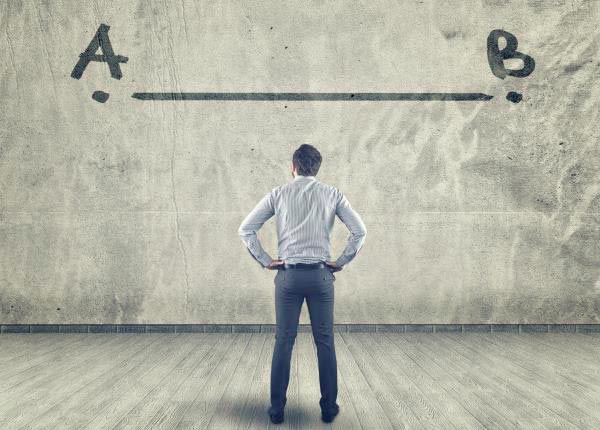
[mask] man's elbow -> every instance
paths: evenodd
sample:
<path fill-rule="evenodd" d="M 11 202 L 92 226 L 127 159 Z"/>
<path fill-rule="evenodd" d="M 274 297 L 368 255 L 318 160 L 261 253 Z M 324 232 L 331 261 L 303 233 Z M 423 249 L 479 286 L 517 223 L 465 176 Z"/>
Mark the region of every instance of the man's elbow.
<path fill-rule="evenodd" d="M 238 234 L 242 239 L 247 237 L 254 236 L 257 234 L 257 230 L 254 229 L 243 225 L 238 228 Z"/>
<path fill-rule="evenodd" d="M 243 225 L 240 225 L 240 226 L 237 231 L 239 236 L 242 237 L 247 236 L 252 233 Z"/>
<path fill-rule="evenodd" d="M 353 242 L 360 243 L 361 245 L 365 242 L 367 233 L 366 230 L 364 230 L 360 229 L 360 230 L 353 231 L 351 234 L 351 239 Z"/>

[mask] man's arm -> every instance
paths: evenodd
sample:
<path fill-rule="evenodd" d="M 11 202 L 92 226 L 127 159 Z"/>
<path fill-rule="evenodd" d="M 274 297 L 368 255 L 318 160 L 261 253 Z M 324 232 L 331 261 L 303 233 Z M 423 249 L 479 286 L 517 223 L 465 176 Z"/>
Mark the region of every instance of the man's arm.
<path fill-rule="evenodd" d="M 358 213 L 354 211 L 344 194 L 338 190 L 338 198 L 336 206 L 336 214 L 347 227 L 351 233 L 348 239 L 347 244 L 341 256 L 335 261 L 336 265 L 340 267 L 346 264 L 352 260 L 363 246 L 366 236 L 367 230 L 365 225 Z"/>
<path fill-rule="evenodd" d="M 237 232 L 246 246 L 251 256 L 264 268 L 268 266 L 273 260 L 261 245 L 256 233 L 268 219 L 274 215 L 274 207 L 273 190 L 265 195 L 251 212 L 247 216 L 242 222 Z"/>

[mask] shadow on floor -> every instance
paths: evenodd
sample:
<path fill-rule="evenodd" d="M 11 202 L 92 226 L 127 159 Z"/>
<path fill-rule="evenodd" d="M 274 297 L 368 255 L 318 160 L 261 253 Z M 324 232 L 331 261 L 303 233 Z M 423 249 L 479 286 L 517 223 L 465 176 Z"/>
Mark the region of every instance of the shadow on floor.
<path fill-rule="evenodd" d="M 227 414 L 230 420 L 233 417 L 240 422 L 248 423 L 253 422 L 261 422 L 269 420 L 268 411 L 269 406 L 268 399 L 255 399 L 253 398 L 244 400 L 238 397 L 234 398 L 227 398 L 227 395 L 223 395 L 222 401 L 228 404 L 226 413 L 224 409 L 217 410 L 215 414 Z M 285 413 L 285 419 L 289 422 L 304 422 L 310 417 L 315 418 L 320 416 L 320 410 L 317 398 L 313 407 L 308 407 L 305 405 L 301 405 L 290 403 L 286 406 Z"/>

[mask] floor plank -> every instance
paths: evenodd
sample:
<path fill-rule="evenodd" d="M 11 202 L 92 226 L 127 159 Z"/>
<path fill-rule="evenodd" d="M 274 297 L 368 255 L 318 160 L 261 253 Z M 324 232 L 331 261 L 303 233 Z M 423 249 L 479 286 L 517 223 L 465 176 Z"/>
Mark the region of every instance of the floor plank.
<path fill-rule="evenodd" d="M 248 425 L 240 428 L 251 429 L 269 429 L 272 425 L 268 416 L 268 409 L 270 405 L 270 374 L 273 351 L 275 344 L 275 332 L 268 334 L 263 334 L 268 337 L 265 346 L 265 361 L 259 365 L 260 369 L 253 380 L 253 386 L 251 392 L 254 400 L 252 404 L 252 414 L 248 414 L 250 419 Z"/>
<path fill-rule="evenodd" d="M 89 336 L 78 334 L 73 335 L 67 334 L 48 334 L 52 343 L 36 348 L 35 344 L 24 348 L 22 353 L 7 355 L 6 360 L 0 364 L 0 380 L 4 380 L 5 376 L 10 373 L 12 375 L 30 370 L 37 366 L 47 367 L 45 364 L 57 357 L 63 356 L 64 352 L 74 345 L 81 345 L 89 340 Z M 37 333 L 32 336 L 40 336 Z"/>
<path fill-rule="evenodd" d="M 352 382 L 347 380 L 345 375 L 340 372 L 338 363 L 338 403 L 340 408 L 340 412 L 331 425 L 332 430 L 364 430 L 358 417 L 358 413 L 351 399 L 349 383 Z M 340 353 L 338 352 L 339 348 L 337 346 L 340 342 L 344 342 L 339 333 L 334 334 L 335 339 L 337 360 L 339 361 Z"/>
<path fill-rule="evenodd" d="M 595 399 L 600 398 L 600 372 L 595 359 L 590 360 L 590 355 L 577 350 L 564 334 L 549 334 L 539 335 L 523 334 L 525 335 L 505 339 L 511 346 L 523 352 L 536 354 L 536 360 L 548 367 L 550 372 L 559 374 L 566 379 L 566 383 L 580 384 L 585 386 L 589 390 L 595 391 Z M 535 345 L 536 351 L 530 351 Z M 577 373 L 571 370 L 576 367 Z"/>
<path fill-rule="evenodd" d="M 413 383 L 408 375 L 400 368 L 394 362 L 389 356 L 384 345 L 374 340 L 374 337 L 381 338 L 383 336 L 366 333 L 357 333 L 352 336 L 357 340 L 353 353 L 355 357 L 362 355 L 366 363 L 372 362 L 371 366 L 366 365 L 371 379 L 381 386 L 381 391 L 386 394 L 390 401 L 388 416 L 392 414 L 398 415 L 395 419 L 400 421 L 401 425 L 405 428 L 437 429 L 451 426 L 450 421 L 440 406 L 435 404 Z M 394 400 L 400 405 L 393 405 Z"/>
<path fill-rule="evenodd" d="M 486 427 L 475 416 L 474 411 L 469 410 L 461 396 L 454 391 L 453 386 L 447 384 L 446 375 L 437 368 L 426 355 L 419 353 L 410 334 L 398 334 L 384 333 L 380 334 L 373 334 L 374 339 L 380 343 L 387 353 L 394 361 L 396 366 L 401 369 L 405 369 L 409 377 L 422 393 L 428 397 L 432 403 L 442 410 L 444 416 L 447 420 L 445 425 L 452 428 L 463 429 L 481 429 Z"/>
<path fill-rule="evenodd" d="M 234 342 L 227 354 L 216 369 L 209 377 L 203 390 L 198 392 L 190 407 L 185 412 L 175 427 L 175 429 L 192 429 L 196 430 L 205 429 L 208 425 L 217 411 L 234 375 L 244 356 L 250 352 L 249 345 L 253 334 L 232 334 L 235 338 Z"/>
<path fill-rule="evenodd" d="M 116 398 L 112 396 L 100 395 L 95 399 L 96 405 L 97 415 L 85 425 L 78 426 L 81 429 L 101 429 L 112 428 L 118 418 L 127 414 L 137 405 L 146 401 L 150 396 L 158 391 L 165 392 L 173 380 L 177 380 L 176 376 L 177 372 L 186 372 L 194 364 L 195 354 L 199 349 L 199 343 L 193 342 L 195 335 L 185 334 L 177 337 L 171 348 L 170 353 L 155 366 L 149 365 L 143 373 L 136 375 L 127 375 L 131 380 L 126 396 Z"/>
<path fill-rule="evenodd" d="M 28 333 L 18 334 L 12 333 L 10 334 L 2 334 L 0 337 L 0 366 L 15 359 L 19 359 L 22 361 L 44 354 L 49 351 L 60 348 L 61 343 L 74 341 L 81 337 L 76 334 L 73 336 L 65 336 L 62 334 Z"/>
<path fill-rule="evenodd" d="M 136 428 L 151 429 L 174 429 L 183 418 L 188 409 L 195 407 L 202 408 L 203 412 L 208 409 L 202 404 L 194 406 L 198 397 L 200 397 L 199 401 L 202 401 L 204 392 L 210 382 L 211 375 L 220 370 L 220 367 L 226 364 L 229 348 L 243 340 L 244 336 L 238 335 L 210 333 L 206 335 L 215 339 L 215 346 L 204 356 L 199 365 L 184 381 L 178 388 L 173 396 L 169 397 L 166 401 L 155 410 L 145 426 L 140 426 Z"/>
<path fill-rule="evenodd" d="M 321 422 L 318 402 L 320 394 L 316 348 L 311 332 L 299 332 L 294 347 L 285 423 L 273 426 L 267 414 L 270 392 L 270 372 L 275 333 L 182 333 L 28 334 L 13 338 L 9 334 L 0 341 L 0 429 L 200 429 L 204 430 L 309 429 L 366 430 L 371 429 L 600 429 L 600 335 L 567 333 L 451 333 L 335 332 L 335 342 L 338 364 L 338 399 L 340 414 L 331 425 Z"/>
<path fill-rule="evenodd" d="M 574 411 L 555 397 L 543 386 L 548 386 L 545 382 L 540 380 L 539 375 L 523 367 L 519 364 L 517 355 L 505 344 L 500 348 L 491 342 L 487 342 L 481 334 L 472 333 L 466 336 L 449 335 L 445 340 L 456 343 L 458 348 L 466 348 L 476 361 L 485 360 L 489 362 L 488 373 L 494 376 L 498 382 L 504 381 L 505 385 L 511 390 L 512 394 L 521 398 L 530 403 L 532 409 L 553 428 L 569 429 L 578 428 L 577 422 L 582 422 L 585 428 L 589 428 L 590 417 L 584 414 L 578 417 L 573 415 Z M 489 334 L 489 337 L 504 338 L 506 334 Z M 556 389 L 562 390 L 563 386 L 558 385 Z"/>
<path fill-rule="evenodd" d="M 259 394 L 264 387 L 264 384 L 260 383 L 263 369 L 269 369 L 272 350 L 272 337 L 259 334 L 254 334 L 255 341 L 262 340 L 260 350 L 257 354 L 251 357 L 254 365 L 248 367 L 248 380 L 246 380 L 243 387 L 245 392 L 236 405 L 232 407 L 232 422 L 230 427 L 224 428 L 243 429 L 248 429 L 253 418 L 257 416 L 264 418 L 266 414 L 267 404 L 263 397 Z"/>
<path fill-rule="evenodd" d="M 349 393 L 349 396 L 356 411 L 362 428 L 367 429 L 383 429 L 381 430 L 393 429 L 393 426 L 378 401 L 376 396 L 348 347 L 347 333 L 339 333 L 338 337 L 341 341 L 336 343 L 336 347 L 338 366 L 339 371 L 344 374 Z"/>
<path fill-rule="evenodd" d="M 197 334 L 188 340 L 194 347 L 193 351 L 175 368 L 168 374 L 164 377 L 164 383 L 158 384 L 142 399 L 132 408 L 124 414 L 113 417 L 112 421 L 109 421 L 110 417 L 105 415 L 105 421 L 102 428 L 107 429 L 130 430 L 146 427 L 157 412 L 167 401 L 178 393 L 183 387 L 186 380 L 193 377 L 210 352 L 214 350 L 215 346 L 220 340 L 218 336 L 210 336 L 202 334 Z"/>
<path fill-rule="evenodd" d="M 73 392 L 67 385 L 67 390 L 71 392 L 34 422 L 22 428 L 32 429 L 81 428 L 102 410 L 107 403 L 118 400 L 117 394 L 127 395 L 138 377 L 151 370 L 170 354 L 172 345 L 177 341 L 179 335 L 169 335 L 161 334 L 148 336 L 139 334 L 124 334 L 133 342 L 139 342 L 133 351 L 127 351 L 118 362 L 111 360 L 111 364 L 117 364 L 106 368 L 101 368 L 101 375 L 94 374 L 95 378 L 85 384 Z M 149 355 L 153 360 L 148 361 Z M 83 371 L 82 375 L 88 373 Z"/>
<path fill-rule="evenodd" d="M 431 404 L 425 403 L 417 404 L 422 398 L 413 395 L 415 391 L 404 390 L 407 381 L 396 379 L 397 373 L 387 367 L 388 362 L 377 355 L 371 355 L 372 350 L 368 350 L 362 345 L 360 332 L 347 335 L 346 339 L 349 349 L 376 396 L 386 415 L 395 429 L 431 428 L 427 420 L 420 420 L 412 409 L 411 405 L 416 409 L 422 405 L 427 406 Z M 432 420 L 439 420 L 439 414 L 434 407 L 426 407 L 419 410 L 424 413 L 421 417 L 429 416 Z M 372 337 L 370 333 L 362 333 L 368 337 Z"/>
<path fill-rule="evenodd" d="M 238 424 L 239 410 L 245 403 L 246 398 L 256 364 L 256 359 L 260 356 L 266 337 L 256 333 L 252 333 L 248 335 L 250 339 L 246 349 L 242 354 L 240 360 L 237 364 L 236 368 L 224 389 L 223 395 L 219 399 L 214 413 L 205 427 L 208 430 L 214 430 L 234 428 Z"/>
<path fill-rule="evenodd" d="M 15 400 L 8 402 L 0 402 L 0 427 L 21 425 L 32 421 L 50 409 L 65 397 L 84 385 L 87 380 L 95 375 L 95 371 L 103 368 L 102 359 L 108 357 L 107 353 L 126 353 L 136 346 L 137 342 L 133 342 L 126 337 L 120 338 L 116 336 L 97 336 L 87 338 L 88 348 L 83 347 L 72 356 L 66 354 L 58 358 L 49 365 L 29 374 L 27 378 L 14 385 L 6 392 L 2 394 Z M 149 338 L 145 337 L 138 340 L 148 342 Z M 75 375 L 84 375 L 80 379 Z M 90 368 L 89 363 L 95 364 Z"/>
<path fill-rule="evenodd" d="M 452 379 L 449 383 L 454 386 L 453 391 L 457 392 L 469 402 L 468 408 L 473 411 L 480 421 L 485 422 L 487 428 L 518 429 L 542 429 L 547 428 L 545 424 L 539 420 L 540 417 L 530 403 L 526 403 L 496 380 L 489 377 L 488 363 L 484 361 L 475 363 L 471 362 L 468 358 L 451 348 L 442 341 L 446 335 L 431 334 L 431 336 L 411 337 L 416 347 L 429 357 L 440 367 L 445 370 Z"/>

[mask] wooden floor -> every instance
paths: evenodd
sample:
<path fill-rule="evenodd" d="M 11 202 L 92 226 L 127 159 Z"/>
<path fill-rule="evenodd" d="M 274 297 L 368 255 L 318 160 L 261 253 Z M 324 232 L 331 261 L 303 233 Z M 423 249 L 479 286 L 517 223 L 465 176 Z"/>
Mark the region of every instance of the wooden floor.
<path fill-rule="evenodd" d="M 314 344 L 310 333 L 300 332 L 294 350 L 285 423 L 272 425 L 266 412 L 269 396 L 270 363 L 274 339 L 274 333 L 85 334 L 0 334 L 0 429 L 267 429 L 449 429 L 600 429 L 600 335 L 552 333 L 534 334 L 480 333 L 336 333 L 340 414 L 330 426 L 320 421 L 318 377 Z"/>

